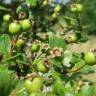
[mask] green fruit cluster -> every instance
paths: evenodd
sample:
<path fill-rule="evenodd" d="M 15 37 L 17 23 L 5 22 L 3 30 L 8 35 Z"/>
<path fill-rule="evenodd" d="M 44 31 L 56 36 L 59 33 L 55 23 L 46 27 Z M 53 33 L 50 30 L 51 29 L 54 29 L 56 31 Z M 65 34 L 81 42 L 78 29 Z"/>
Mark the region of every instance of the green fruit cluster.
<path fill-rule="evenodd" d="M 30 80 L 26 80 L 25 83 L 25 87 L 27 91 L 30 95 L 31 96 L 35 96 L 32 94 L 35 94 L 39 92 L 41 90 L 42 86 L 42 81 L 41 77 L 35 77 L 32 81 Z"/>
<path fill-rule="evenodd" d="M 22 31 L 29 31 L 30 30 L 32 26 L 31 27 L 31 23 L 29 19 L 22 19 L 24 20 L 14 21 L 9 24 L 9 33 L 13 35 L 15 35 L 21 32 Z M 11 15 L 7 14 L 3 16 L 4 23 L 5 22 L 10 22 L 11 20 Z"/>

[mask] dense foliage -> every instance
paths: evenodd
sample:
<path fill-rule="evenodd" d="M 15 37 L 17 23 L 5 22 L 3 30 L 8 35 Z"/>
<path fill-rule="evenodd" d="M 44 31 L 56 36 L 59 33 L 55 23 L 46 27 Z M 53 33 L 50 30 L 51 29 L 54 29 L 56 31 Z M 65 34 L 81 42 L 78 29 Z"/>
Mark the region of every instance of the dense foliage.
<path fill-rule="evenodd" d="M 87 0 L 71 0 L 73 1 L 65 0 L 12 0 L 12 2 L 8 4 L 1 0 L 0 7 L 0 18 L 1 16 L 0 23 L 0 78 L 0 96 L 96 96 L 96 87 L 95 83 L 83 78 L 86 75 L 90 73 L 94 73 L 96 68 L 94 66 L 96 63 L 95 49 L 90 49 L 90 51 L 85 53 L 85 52 L 78 53 L 76 52 L 71 52 L 68 49 L 68 45 L 75 43 L 77 44 L 87 42 L 88 38 L 87 37 L 87 33 L 95 30 L 94 26 L 95 22 L 89 23 L 92 10 L 88 7 L 87 9 L 86 7 L 89 1 Z M 93 14 L 93 20 L 95 18 Z M 86 15 L 89 14 L 90 12 L 90 15 Z"/>

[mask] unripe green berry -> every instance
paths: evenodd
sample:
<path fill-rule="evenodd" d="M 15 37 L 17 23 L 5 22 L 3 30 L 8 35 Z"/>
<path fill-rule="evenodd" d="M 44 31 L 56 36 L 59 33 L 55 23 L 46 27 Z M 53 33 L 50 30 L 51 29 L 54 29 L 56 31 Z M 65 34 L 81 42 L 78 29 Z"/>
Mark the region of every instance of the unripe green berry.
<path fill-rule="evenodd" d="M 18 39 L 16 43 L 16 47 L 21 48 L 24 44 L 24 40 L 22 39 Z"/>
<path fill-rule="evenodd" d="M 91 52 L 87 52 L 89 53 L 85 53 L 84 58 L 85 62 L 90 65 L 94 65 L 96 63 L 96 59 L 94 54 Z"/>
<path fill-rule="evenodd" d="M 53 13 L 52 15 L 52 19 L 56 19 L 58 17 L 57 14 L 58 13 Z"/>
<path fill-rule="evenodd" d="M 48 0 L 44 0 L 42 4 L 42 6 L 47 6 L 48 4 Z"/>
<path fill-rule="evenodd" d="M 58 4 L 54 9 L 54 12 L 58 13 L 59 11 L 60 13 L 61 7 L 62 9 L 61 5 Z"/>
<path fill-rule="evenodd" d="M 23 31 L 29 31 L 30 30 L 32 26 L 31 27 L 31 23 L 29 19 L 23 19 L 25 20 L 21 20 L 20 23 Z"/>
<path fill-rule="evenodd" d="M 12 22 L 11 24 L 10 22 L 9 29 L 9 33 L 12 34 L 16 34 L 21 32 L 21 28 L 20 24 L 16 22 Z"/>
<path fill-rule="evenodd" d="M 4 23 L 5 22 L 10 22 L 11 20 L 11 15 L 7 14 L 3 16 Z"/>
<path fill-rule="evenodd" d="M 42 60 L 38 63 L 37 68 L 39 72 L 43 72 L 44 73 L 48 71 L 44 64 L 43 60 Z"/>
<path fill-rule="evenodd" d="M 32 80 L 33 81 L 27 80 L 25 82 L 25 87 L 28 93 L 35 93 L 33 92 L 37 93 L 39 90 L 40 92 L 40 90 L 42 86 L 42 79 L 39 77 L 37 77 Z"/>
<path fill-rule="evenodd" d="M 32 52 L 37 52 L 40 48 L 40 46 L 35 44 L 32 44 L 31 48 Z"/>

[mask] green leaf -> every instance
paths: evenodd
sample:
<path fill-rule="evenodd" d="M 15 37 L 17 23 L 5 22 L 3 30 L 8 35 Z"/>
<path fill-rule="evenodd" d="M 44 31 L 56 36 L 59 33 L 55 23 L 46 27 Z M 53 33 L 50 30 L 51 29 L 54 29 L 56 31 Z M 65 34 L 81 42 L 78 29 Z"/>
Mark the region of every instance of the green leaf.
<path fill-rule="evenodd" d="M 11 9 L 7 8 L 4 6 L 0 5 L 0 10 L 5 11 L 11 11 Z"/>
<path fill-rule="evenodd" d="M 82 96 L 81 90 L 78 94 L 78 92 L 73 95 L 75 96 Z"/>
<path fill-rule="evenodd" d="M 37 4 L 37 0 L 28 0 L 31 6 L 35 7 Z"/>
<path fill-rule="evenodd" d="M 55 71 L 53 72 L 52 73 L 53 78 L 58 79 L 56 78 L 60 78 L 60 73 L 59 73 Z"/>
<path fill-rule="evenodd" d="M 49 44 L 51 48 L 57 47 L 62 48 L 63 48 L 64 51 L 66 48 L 66 44 L 64 39 L 57 37 L 53 35 L 52 35 L 49 40 Z"/>
<path fill-rule="evenodd" d="M 59 95 L 60 96 L 64 96 L 65 94 L 64 89 L 64 85 L 61 79 L 59 78 L 55 80 L 53 86 L 53 92 Z"/>
<path fill-rule="evenodd" d="M 19 57 L 20 55 L 21 57 L 21 53 L 18 53 L 15 55 L 2 60 L 3 63 L 14 60 L 15 59 Z"/>
<path fill-rule="evenodd" d="M 84 74 L 92 73 L 95 72 L 96 68 L 95 70 L 94 66 L 87 65 L 83 67 L 80 71 L 81 72 Z"/>
<path fill-rule="evenodd" d="M 32 64 L 36 65 L 43 59 L 41 58 L 37 58 L 39 59 L 35 59 L 32 63 Z"/>
<path fill-rule="evenodd" d="M 51 61 L 54 66 L 60 68 L 62 68 L 62 66 L 60 62 L 58 62 L 54 59 L 51 60 Z"/>
<path fill-rule="evenodd" d="M 77 23 L 76 19 L 75 19 L 71 17 L 65 16 L 63 17 L 68 25 L 76 25 Z"/>
<path fill-rule="evenodd" d="M 7 57 L 10 55 L 11 44 L 11 40 L 9 36 L 10 35 L 4 34 L 0 36 L 0 52 L 4 54 L 6 58 Z"/>
<path fill-rule="evenodd" d="M 47 93 L 44 93 L 41 95 L 38 96 L 56 96 L 54 93 L 50 92 L 45 92 Z"/>
<path fill-rule="evenodd" d="M 82 74 L 87 74 L 93 72 L 95 72 L 95 68 L 93 66 L 87 65 L 83 67 L 82 67 L 79 72 L 84 73 Z M 79 62 L 75 63 L 74 69 L 75 68 L 79 68 L 86 63 L 85 62 L 85 61 L 81 59 Z"/>
<path fill-rule="evenodd" d="M 18 81 L 18 82 L 14 91 L 14 92 L 16 95 L 17 96 L 29 96 L 24 85 L 24 81 L 22 80 L 20 81 Z M 13 95 L 12 94 L 12 96 L 13 96 Z"/>
<path fill-rule="evenodd" d="M 8 69 L 2 66 L 0 66 L 0 96 L 2 96 L 3 93 L 3 96 L 8 96 L 11 92 L 13 88 L 15 81 L 14 83 L 14 79 L 13 81 L 11 77 L 9 74 L 10 73 Z"/>
<path fill-rule="evenodd" d="M 74 53 L 71 59 L 71 62 L 69 63 L 74 64 L 79 62 L 83 59 L 82 58 L 81 54 L 77 53 Z"/>
<path fill-rule="evenodd" d="M 75 63 L 74 69 L 75 68 L 79 68 L 85 64 L 85 61 L 81 59 L 79 62 Z"/>
<path fill-rule="evenodd" d="M 72 58 L 72 53 L 67 50 L 64 52 L 64 57 L 63 64 L 64 66 L 69 67 L 71 66 L 70 62 Z"/>
<path fill-rule="evenodd" d="M 65 85 L 65 93 L 66 95 L 64 96 L 70 96 L 68 95 L 73 96 L 75 96 L 72 94 L 74 94 L 77 86 L 77 82 L 75 81 L 69 80 L 71 81 L 66 82 Z"/>
<path fill-rule="evenodd" d="M 22 53 L 21 52 L 20 56 L 17 57 L 20 57 L 15 60 L 20 64 L 27 64 L 28 63 L 28 59 L 26 55 Z M 17 55 L 19 55 L 18 53 Z"/>
<path fill-rule="evenodd" d="M 26 5 L 19 5 L 16 10 L 16 13 L 19 14 L 20 12 L 24 12 L 28 14 L 29 9 L 28 8 Z"/>
<path fill-rule="evenodd" d="M 86 85 L 82 87 L 81 92 L 82 92 L 82 96 L 95 96 L 96 95 L 95 88 L 95 87 L 87 84 Z"/>
<path fill-rule="evenodd" d="M 64 18 L 60 17 L 58 22 L 62 28 L 67 27 L 67 24 Z"/>

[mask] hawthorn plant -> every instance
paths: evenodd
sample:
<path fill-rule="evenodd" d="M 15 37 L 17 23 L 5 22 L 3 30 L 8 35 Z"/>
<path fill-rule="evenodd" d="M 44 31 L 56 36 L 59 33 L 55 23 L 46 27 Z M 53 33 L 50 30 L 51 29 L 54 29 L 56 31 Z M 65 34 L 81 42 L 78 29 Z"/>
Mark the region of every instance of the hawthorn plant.
<path fill-rule="evenodd" d="M 69 52 L 71 51 L 67 48 L 69 44 L 77 43 L 75 44 L 81 43 L 79 42 L 84 43 L 88 39 L 84 33 L 85 30 L 84 27 L 85 26 L 82 21 L 82 15 L 83 7 L 84 7 L 81 3 L 75 2 L 67 2 L 66 4 L 61 0 L 63 2 L 59 2 L 54 0 L 16 0 L 16 2 L 10 5 L 8 9 L 7 8 L 2 6 L 1 10 L 5 13 L 3 14 L 2 18 L 2 22 L 0 30 L 0 85 L 0 96 L 95 96 L 96 94 L 96 88 L 95 83 L 83 78 L 83 76 L 90 73 L 95 72 L 95 68 L 94 66 L 96 63 L 96 59 L 95 50 L 90 50 L 90 52 L 83 52 L 79 53 L 75 52 Z M 54 29 L 59 26 L 59 30 L 58 30 Z M 63 30 L 61 32 L 60 29 L 61 29 Z"/>

